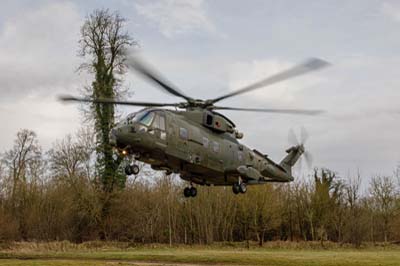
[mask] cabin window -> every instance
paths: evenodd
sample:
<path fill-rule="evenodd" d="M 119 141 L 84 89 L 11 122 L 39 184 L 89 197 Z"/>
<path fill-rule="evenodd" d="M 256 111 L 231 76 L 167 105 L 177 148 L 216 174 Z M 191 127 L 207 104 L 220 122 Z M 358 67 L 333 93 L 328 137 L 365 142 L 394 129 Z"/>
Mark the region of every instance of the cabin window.
<path fill-rule="evenodd" d="M 155 115 L 154 112 L 150 112 L 146 114 L 140 119 L 140 121 L 139 122 L 147 126 L 149 126 L 152 122 L 154 118 Z"/>
<path fill-rule="evenodd" d="M 159 129 L 163 131 L 165 131 L 165 117 L 159 114 L 157 114 L 154 119 L 153 126 L 154 128 Z"/>
<path fill-rule="evenodd" d="M 165 131 L 166 129 L 165 121 L 165 117 L 164 116 L 160 116 L 159 119 L 160 124 L 159 122 L 160 130 L 161 130 Z"/>
<path fill-rule="evenodd" d="M 206 148 L 210 147 L 209 146 L 209 139 L 205 137 L 203 137 L 203 146 Z"/>
<path fill-rule="evenodd" d="M 220 144 L 217 142 L 213 142 L 213 150 L 216 154 L 217 153 L 220 151 Z"/>
<path fill-rule="evenodd" d="M 189 139 L 188 138 L 188 132 L 186 128 L 180 128 L 179 133 L 180 138 L 184 139 L 185 140 Z"/>
<path fill-rule="evenodd" d="M 153 124 L 153 128 L 159 129 L 160 127 L 159 123 L 160 125 L 160 118 L 158 114 L 157 114 L 154 119 Z"/>

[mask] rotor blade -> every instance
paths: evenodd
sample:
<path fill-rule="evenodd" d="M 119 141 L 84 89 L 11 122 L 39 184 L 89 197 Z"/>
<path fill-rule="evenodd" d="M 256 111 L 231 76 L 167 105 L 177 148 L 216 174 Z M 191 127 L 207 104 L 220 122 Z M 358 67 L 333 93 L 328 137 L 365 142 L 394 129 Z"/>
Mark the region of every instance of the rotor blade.
<path fill-rule="evenodd" d="M 289 144 L 296 146 L 300 144 L 298 141 L 298 140 L 293 129 L 291 128 L 288 133 L 288 140 Z"/>
<path fill-rule="evenodd" d="M 301 127 L 300 136 L 301 144 L 305 144 L 309 137 L 309 135 L 307 131 L 304 126 Z"/>
<path fill-rule="evenodd" d="M 98 103 L 105 104 L 126 105 L 136 106 L 151 107 L 163 107 L 167 106 L 178 107 L 179 105 L 180 104 L 174 103 L 164 103 L 144 102 L 123 101 L 121 101 L 115 100 L 103 98 L 104 99 L 96 99 L 96 100 L 88 98 L 78 98 L 71 96 L 59 96 L 59 100 L 63 101 L 64 102 L 77 102 Z"/>
<path fill-rule="evenodd" d="M 312 169 L 313 159 L 313 158 L 310 152 L 306 151 L 305 151 L 303 155 L 305 160 L 307 164 L 308 169 Z"/>
<path fill-rule="evenodd" d="M 302 157 L 300 157 L 298 161 L 298 170 L 301 172 L 303 169 L 303 162 L 304 158 Z"/>
<path fill-rule="evenodd" d="M 209 109 L 225 110 L 244 111 L 258 112 L 277 113 L 287 114 L 304 115 L 317 115 L 322 113 L 325 111 L 319 110 L 313 110 L 293 109 L 272 109 L 252 108 L 241 108 L 229 107 L 213 106 Z"/>
<path fill-rule="evenodd" d="M 162 78 L 160 74 L 157 74 L 155 70 L 151 70 L 151 67 L 144 63 L 144 62 L 133 56 L 130 56 L 126 61 L 128 66 L 134 69 L 145 77 L 149 80 L 155 83 L 169 93 L 176 96 L 183 98 L 188 101 L 192 100 L 192 98 L 188 97 L 168 81 L 166 79 Z"/>
<path fill-rule="evenodd" d="M 224 99 L 248 92 L 259 88 L 268 86 L 288 79 L 305 74 L 312 71 L 318 70 L 330 65 L 329 63 L 323 60 L 316 58 L 311 58 L 300 64 L 291 68 L 271 76 L 267 78 L 250 85 L 243 88 L 227 94 L 214 99 L 209 100 L 209 102 L 214 103 L 220 101 Z"/>

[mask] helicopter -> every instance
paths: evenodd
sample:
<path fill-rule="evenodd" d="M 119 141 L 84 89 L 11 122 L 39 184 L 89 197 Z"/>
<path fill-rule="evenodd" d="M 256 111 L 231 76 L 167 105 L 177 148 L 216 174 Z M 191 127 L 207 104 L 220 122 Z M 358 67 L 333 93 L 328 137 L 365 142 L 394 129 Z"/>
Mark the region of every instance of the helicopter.
<path fill-rule="evenodd" d="M 320 115 L 323 110 L 241 108 L 220 106 L 215 103 L 229 98 L 261 88 L 326 67 L 330 64 L 322 59 L 311 58 L 293 67 L 268 77 L 250 85 L 215 98 L 205 100 L 192 98 L 188 96 L 142 61 L 134 57 L 128 57 L 127 66 L 137 71 L 148 80 L 170 94 L 182 98 L 183 102 L 167 103 L 126 101 L 102 98 L 79 98 L 72 96 L 61 96 L 60 100 L 67 102 L 84 102 L 89 103 L 140 106 L 145 108 L 128 115 L 116 124 L 110 132 L 110 143 L 119 153 L 132 159 L 132 163 L 137 160 L 150 165 L 153 170 L 164 171 L 168 174 L 177 173 L 181 179 L 189 182 L 189 186 L 185 187 L 183 193 L 185 197 L 194 197 L 198 194 L 195 185 L 232 186 L 233 194 L 246 193 L 248 185 L 257 185 L 272 182 L 293 182 L 292 168 L 303 154 L 309 161 L 310 155 L 305 151 L 304 142 L 307 135 L 302 131 L 302 140 L 286 150 L 287 155 L 278 163 L 269 158 L 266 154 L 243 145 L 239 141 L 244 135 L 228 117 L 217 111 L 220 110 L 262 112 L 301 115 Z M 139 171 L 138 164 L 130 163 L 125 168 L 125 174 L 130 175 L 137 175 Z M 164 107 L 174 107 L 174 109 Z"/>

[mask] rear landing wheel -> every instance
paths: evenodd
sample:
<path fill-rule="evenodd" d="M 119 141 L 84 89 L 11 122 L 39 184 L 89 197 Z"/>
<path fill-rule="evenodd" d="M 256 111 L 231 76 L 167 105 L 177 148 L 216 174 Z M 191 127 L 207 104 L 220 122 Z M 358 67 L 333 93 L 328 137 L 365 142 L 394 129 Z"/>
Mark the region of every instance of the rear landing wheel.
<path fill-rule="evenodd" d="M 184 190 L 184 196 L 187 198 L 191 196 L 190 188 L 188 187 L 187 186 Z"/>
<path fill-rule="evenodd" d="M 246 183 L 242 182 L 241 184 L 240 182 L 239 188 L 240 192 L 244 194 L 244 192 L 245 194 L 247 190 L 247 186 Z"/>
<path fill-rule="evenodd" d="M 238 183 L 234 183 L 232 186 L 232 190 L 234 194 L 239 194 L 240 192 L 240 187 Z"/>
<path fill-rule="evenodd" d="M 190 193 L 191 197 L 196 197 L 197 193 L 197 189 L 195 187 L 191 187 L 190 189 Z"/>

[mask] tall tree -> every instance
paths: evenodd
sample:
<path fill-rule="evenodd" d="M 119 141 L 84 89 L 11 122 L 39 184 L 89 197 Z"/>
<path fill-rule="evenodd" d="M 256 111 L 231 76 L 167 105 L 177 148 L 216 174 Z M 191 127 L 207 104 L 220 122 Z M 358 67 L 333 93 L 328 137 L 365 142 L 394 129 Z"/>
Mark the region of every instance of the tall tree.
<path fill-rule="evenodd" d="M 125 72 L 126 49 L 135 43 L 124 29 L 126 20 L 117 13 L 113 13 L 106 9 L 96 10 L 87 17 L 81 29 L 80 50 L 80 55 L 90 61 L 81 65 L 81 68 L 85 69 L 94 74 L 95 78 L 88 92 L 93 99 L 104 98 L 115 99 L 121 92 L 121 87 L 120 85 L 122 76 Z M 109 133 L 114 124 L 115 109 L 113 105 L 101 104 L 92 104 L 89 115 L 94 119 L 97 143 L 97 168 L 101 181 L 103 191 L 109 193 L 113 191 L 117 185 L 123 185 L 125 182 L 125 175 L 118 174 L 117 170 L 122 159 L 115 155 L 110 144 Z"/>

